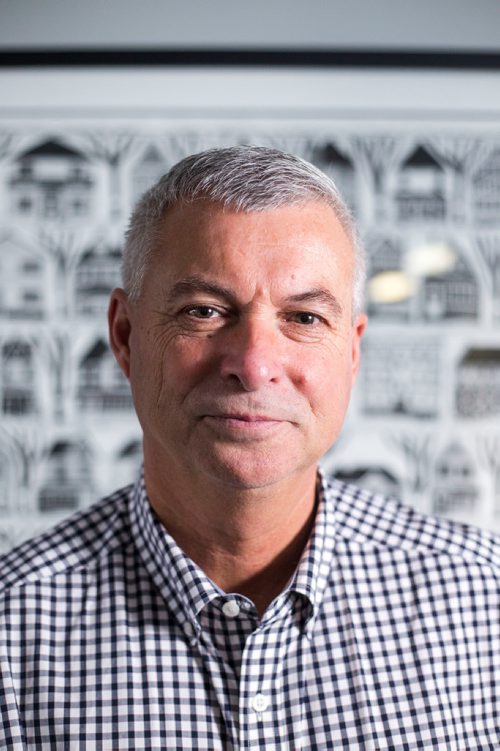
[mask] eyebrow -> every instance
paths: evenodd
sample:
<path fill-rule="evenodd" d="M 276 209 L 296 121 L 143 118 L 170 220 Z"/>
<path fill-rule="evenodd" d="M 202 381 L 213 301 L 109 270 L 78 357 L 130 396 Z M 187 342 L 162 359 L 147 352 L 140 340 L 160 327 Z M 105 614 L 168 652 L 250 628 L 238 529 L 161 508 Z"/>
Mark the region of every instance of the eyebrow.
<path fill-rule="evenodd" d="M 217 283 L 208 281 L 202 277 L 194 275 L 180 280 L 174 284 L 168 296 L 171 299 L 196 292 L 203 292 L 235 302 L 235 294 L 231 289 Z M 317 303 L 330 309 L 330 310 L 335 317 L 341 317 L 343 313 L 343 308 L 335 295 L 325 288 L 319 287 L 300 293 L 295 294 L 286 298 L 286 303 L 291 304 Z"/>
<path fill-rule="evenodd" d="M 333 315 L 337 317 L 341 317 L 344 309 L 334 294 L 324 288 L 315 288 L 305 292 L 290 296 L 287 301 L 294 303 L 318 303 L 330 309 Z"/>
<path fill-rule="evenodd" d="M 194 275 L 183 279 L 175 283 L 168 295 L 170 298 L 174 298 L 185 295 L 191 294 L 194 292 L 205 292 L 218 297 L 223 297 L 234 301 L 234 293 L 228 288 L 217 283 L 209 282 L 201 277 Z"/>

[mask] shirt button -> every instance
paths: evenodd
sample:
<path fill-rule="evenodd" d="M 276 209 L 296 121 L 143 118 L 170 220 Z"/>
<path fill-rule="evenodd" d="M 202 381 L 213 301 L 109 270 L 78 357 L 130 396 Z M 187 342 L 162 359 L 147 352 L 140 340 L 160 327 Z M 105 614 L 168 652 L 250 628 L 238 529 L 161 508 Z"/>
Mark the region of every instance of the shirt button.
<path fill-rule="evenodd" d="M 269 704 L 268 700 L 263 694 L 259 693 L 252 698 L 251 705 L 254 711 L 258 713 L 264 712 L 268 708 Z"/>
<path fill-rule="evenodd" d="M 230 618 L 234 618 L 238 616 L 240 612 L 240 608 L 238 604 L 235 600 L 228 600 L 223 604 L 222 609 L 224 615 Z"/>

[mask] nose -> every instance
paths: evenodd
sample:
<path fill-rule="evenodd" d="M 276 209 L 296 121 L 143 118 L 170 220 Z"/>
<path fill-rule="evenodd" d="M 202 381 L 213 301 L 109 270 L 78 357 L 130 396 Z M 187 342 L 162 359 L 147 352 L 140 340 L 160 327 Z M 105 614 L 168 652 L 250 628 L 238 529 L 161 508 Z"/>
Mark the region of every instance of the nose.
<path fill-rule="evenodd" d="M 255 391 L 263 386 L 280 381 L 283 371 L 282 353 L 279 341 L 279 331 L 273 322 L 256 317 L 251 320 L 241 321 L 233 327 L 227 338 L 225 350 L 222 358 L 221 371 L 222 378 L 238 381 L 245 391 Z"/>

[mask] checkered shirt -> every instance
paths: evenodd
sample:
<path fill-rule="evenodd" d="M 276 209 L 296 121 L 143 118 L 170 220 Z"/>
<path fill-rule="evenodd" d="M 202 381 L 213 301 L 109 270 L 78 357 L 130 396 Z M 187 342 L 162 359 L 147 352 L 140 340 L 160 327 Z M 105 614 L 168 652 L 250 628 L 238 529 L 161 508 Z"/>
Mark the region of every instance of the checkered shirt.
<path fill-rule="evenodd" d="M 494 751 L 500 750 L 500 540 L 489 533 L 426 517 L 393 501 L 335 481 L 321 480 L 319 508 L 313 533 L 292 580 L 259 620 L 252 602 L 237 594 L 224 594 L 176 545 L 151 510 L 141 477 L 136 486 L 117 493 L 2 558 L 0 569 L 0 749 L 121 751 L 251 749 L 298 751 L 302 749 Z"/>

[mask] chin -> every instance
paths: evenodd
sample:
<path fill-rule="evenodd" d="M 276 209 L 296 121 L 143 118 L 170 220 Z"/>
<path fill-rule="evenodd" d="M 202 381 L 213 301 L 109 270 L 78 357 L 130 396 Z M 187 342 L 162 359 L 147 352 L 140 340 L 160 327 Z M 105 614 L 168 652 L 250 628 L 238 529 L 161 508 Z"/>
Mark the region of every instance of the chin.
<path fill-rule="evenodd" d="M 277 463 L 275 455 L 259 457 L 252 456 L 248 457 L 243 455 L 237 458 L 233 457 L 229 460 L 225 456 L 210 457 L 210 461 L 206 462 L 208 458 L 198 464 L 203 473 L 224 485 L 240 490 L 254 490 L 272 486 L 295 476 L 299 473 L 306 471 L 306 467 L 300 463 L 288 462 L 284 464 Z M 315 468 L 318 462 L 313 462 Z"/>

